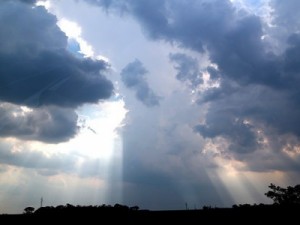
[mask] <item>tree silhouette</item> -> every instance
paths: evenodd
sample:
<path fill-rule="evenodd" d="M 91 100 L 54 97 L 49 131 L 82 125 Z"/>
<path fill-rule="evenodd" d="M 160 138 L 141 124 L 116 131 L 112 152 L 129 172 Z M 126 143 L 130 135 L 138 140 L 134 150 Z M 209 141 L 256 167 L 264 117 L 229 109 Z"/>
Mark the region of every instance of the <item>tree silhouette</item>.
<path fill-rule="evenodd" d="M 265 195 L 273 200 L 275 204 L 300 204 L 300 186 L 299 184 L 294 186 L 295 187 L 288 186 L 287 188 L 283 188 L 279 186 L 277 186 L 271 183 L 271 184 L 268 186 L 271 190 L 266 193 L 265 194 Z"/>
<path fill-rule="evenodd" d="M 24 213 L 27 214 L 32 214 L 34 212 L 35 208 L 31 207 L 27 207 L 24 209 Z"/>

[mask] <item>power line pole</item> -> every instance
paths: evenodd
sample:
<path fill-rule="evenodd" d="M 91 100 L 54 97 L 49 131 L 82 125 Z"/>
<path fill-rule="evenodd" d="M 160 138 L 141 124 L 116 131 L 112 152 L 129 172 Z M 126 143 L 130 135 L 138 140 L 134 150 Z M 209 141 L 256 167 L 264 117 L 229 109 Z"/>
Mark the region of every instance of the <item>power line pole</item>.
<path fill-rule="evenodd" d="M 43 197 L 41 197 L 40 206 L 42 209 L 43 205 Z"/>

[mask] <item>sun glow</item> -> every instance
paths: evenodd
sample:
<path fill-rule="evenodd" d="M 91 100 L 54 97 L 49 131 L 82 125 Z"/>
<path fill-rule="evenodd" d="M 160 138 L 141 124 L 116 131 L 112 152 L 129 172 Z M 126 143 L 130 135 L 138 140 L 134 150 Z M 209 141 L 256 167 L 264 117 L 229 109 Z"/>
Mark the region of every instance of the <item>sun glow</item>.
<path fill-rule="evenodd" d="M 59 20 L 57 24 L 64 33 L 68 36 L 69 40 L 75 39 L 78 44 L 79 44 L 80 48 L 80 49 L 79 53 L 83 54 L 84 57 L 88 57 L 99 60 L 103 60 L 107 62 L 109 62 L 109 59 L 106 57 L 102 55 L 96 55 L 92 46 L 83 38 L 82 37 L 82 30 L 80 26 L 76 23 L 72 21 L 63 18 Z"/>
<path fill-rule="evenodd" d="M 117 146 L 117 141 L 118 143 L 120 137 L 119 130 L 123 125 L 122 122 L 124 119 L 127 111 L 124 104 L 123 99 L 119 101 L 111 102 L 107 102 L 97 105 L 93 105 L 85 106 L 78 110 L 79 118 L 78 124 L 81 130 L 80 133 L 76 139 L 75 142 L 76 147 L 81 155 L 90 157 L 97 158 L 109 159 L 112 155 Z"/>

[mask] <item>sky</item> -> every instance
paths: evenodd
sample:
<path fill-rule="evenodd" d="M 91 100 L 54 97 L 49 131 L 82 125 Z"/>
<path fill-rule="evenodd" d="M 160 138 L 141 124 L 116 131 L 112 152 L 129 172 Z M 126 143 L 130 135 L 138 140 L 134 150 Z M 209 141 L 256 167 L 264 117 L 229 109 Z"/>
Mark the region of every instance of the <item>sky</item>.
<path fill-rule="evenodd" d="M 300 0 L 290 0 L 96 0 L 5 0 L 0 2 L 0 213 L 22 213 L 24 208 L 28 206 L 39 208 L 43 197 L 43 206 L 53 206 L 69 204 L 82 205 L 122 204 L 153 210 L 200 208 L 204 206 L 221 207 L 230 207 L 234 204 L 272 203 L 265 195 L 271 182 L 279 186 L 297 185 L 300 179 L 300 21 Z"/>

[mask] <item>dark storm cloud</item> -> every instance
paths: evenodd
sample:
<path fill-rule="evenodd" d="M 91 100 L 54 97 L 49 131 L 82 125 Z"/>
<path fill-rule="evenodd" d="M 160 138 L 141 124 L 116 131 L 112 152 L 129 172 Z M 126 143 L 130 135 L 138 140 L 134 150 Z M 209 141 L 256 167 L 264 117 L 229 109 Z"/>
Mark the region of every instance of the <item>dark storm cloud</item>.
<path fill-rule="evenodd" d="M 203 137 L 207 138 L 214 138 L 218 136 L 222 136 L 229 139 L 230 143 L 229 150 L 235 151 L 241 153 L 246 153 L 251 152 L 256 150 L 258 146 L 257 140 L 255 133 L 251 130 L 252 126 L 244 123 L 244 122 L 237 118 L 230 118 L 230 116 L 226 115 L 226 111 L 221 110 L 217 112 L 216 111 L 217 115 L 213 114 L 210 110 L 210 114 L 206 119 L 206 125 L 199 125 L 195 127 L 195 130 L 200 133 Z"/>
<path fill-rule="evenodd" d="M 208 73 L 209 73 L 211 81 L 212 80 L 216 80 L 220 78 L 221 76 L 220 71 L 219 71 L 215 68 L 211 66 L 209 66 L 206 68 Z"/>
<path fill-rule="evenodd" d="M 76 57 L 67 51 L 67 38 L 56 24 L 56 18 L 50 14 L 42 7 L 32 7 L 28 5 L 10 1 L 8 2 L 1 2 L 0 25 L 1 29 L 0 40 L 0 100 L 8 102 L 36 107 L 43 105 L 56 105 L 66 107 L 75 107 L 87 103 L 95 103 L 102 99 L 106 99 L 111 96 L 113 89 L 112 83 L 100 73 L 107 70 L 108 65 L 103 61 L 98 61 L 87 58 L 80 58 Z"/>
<path fill-rule="evenodd" d="M 290 96 L 288 92 L 280 91 L 258 85 L 251 85 L 244 87 L 233 87 L 232 83 L 216 89 L 210 93 L 203 96 L 210 105 L 206 118 L 206 123 L 195 127 L 195 130 L 205 137 L 212 137 L 222 136 L 228 138 L 232 144 L 230 149 L 235 152 L 244 153 L 254 151 L 263 147 L 261 144 L 261 138 L 258 132 L 263 131 L 268 138 L 273 139 L 275 134 L 280 135 L 291 133 L 299 137 L 300 133 L 299 127 L 294 125 L 300 122 L 299 117 L 300 109 Z M 283 147 L 283 143 L 278 143 L 277 147 L 271 146 L 273 150 Z"/>
<path fill-rule="evenodd" d="M 20 0 L 21 2 L 33 4 L 36 3 L 36 0 Z"/>
<path fill-rule="evenodd" d="M 159 101 L 160 99 L 153 91 L 149 86 L 145 75 L 148 73 L 144 66 L 140 61 L 136 59 L 136 60 L 128 64 L 121 72 L 121 78 L 126 87 L 127 87 L 134 90 L 137 98 L 139 100 L 144 104 L 149 107 L 159 105 Z"/>
<path fill-rule="evenodd" d="M 173 62 L 177 64 L 173 67 L 178 71 L 176 77 L 178 80 L 183 82 L 187 82 L 190 87 L 194 88 L 203 83 L 202 73 L 201 72 L 199 68 L 198 62 L 196 59 L 189 56 L 185 54 L 179 53 L 175 53 L 177 54 L 170 54 L 169 57 L 172 63 Z"/>
<path fill-rule="evenodd" d="M 267 139 L 273 139 L 269 134 L 276 135 L 292 134 L 300 138 L 299 119 L 300 106 L 299 89 L 300 57 L 299 27 L 298 12 L 299 1 L 294 0 L 284 1 L 275 0 L 270 2 L 270 6 L 273 8 L 272 17 L 273 28 L 263 29 L 268 26 L 260 17 L 245 11 L 236 9 L 230 1 L 218 0 L 208 1 L 204 0 L 192 1 L 173 0 L 157 1 L 136 0 L 119 2 L 114 0 L 93 2 L 105 8 L 117 10 L 133 15 L 140 23 L 149 37 L 155 40 L 163 40 L 194 51 L 208 54 L 210 61 L 216 65 L 217 69 L 213 67 L 204 68 L 203 70 L 209 72 L 213 79 L 218 78 L 220 85 L 199 94 L 199 104 L 209 106 L 205 122 L 194 129 L 205 137 L 212 138 L 221 136 L 230 141 L 230 150 L 237 153 L 249 153 L 261 148 L 262 141 L 258 131 L 262 129 Z M 184 82 L 186 78 L 197 84 L 199 80 L 193 80 L 190 71 L 185 71 L 183 66 L 186 61 L 182 56 L 175 60 L 178 65 L 177 70 L 184 73 L 176 75 Z M 269 48 L 273 39 L 263 38 L 272 35 L 276 38 L 281 37 L 275 44 L 285 46 L 279 54 L 275 49 Z"/>
<path fill-rule="evenodd" d="M 204 51 L 204 41 L 209 39 L 212 36 L 218 37 L 229 25 L 234 17 L 234 11 L 229 1 L 222 1 L 218 0 L 210 1 L 185 1 L 177 0 L 173 1 L 165 0 L 162 1 L 158 0 L 150 1 L 144 0 L 122 1 L 122 2 L 114 0 L 96 1 L 98 2 L 86 0 L 89 2 L 109 9 L 114 8 L 133 14 L 146 29 L 147 34 L 152 38 L 157 39 L 164 39 L 167 41 L 176 41 L 185 46 L 200 51 Z"/>
<path fill-rule="evenodd" d="M 5 1 L 9 1 L 14 2 L 12 1 L 17 2 L 21 2 L 25 3 L 32 4 L 32 5 L 38 1 L 36 0 L 3 0 Z"/>
<path fill-rule="evenodd" d="M 12 104 L 6 103 L 0 103 L 0 137 L 17 137 L 22 139 L 31 140 L 37 140 L 45 142 L 54 143 L 66 141 L 75 136 L 76 133 L 79 128 L 77 126 L 77 114 L 73 110 L 69 109 L 55 107 L 53 106 L 40 108 L 30 111 L 25 111 L 18 106 Z"/>
<path fill-rule="evenodd" d="M 208 51 L 211 61 L 217 64 L 225 79 L 232 79 L 242 85 L 246 85 L 250 83 L 256 83 L 276 86 L 280 85 L 280 74 L 277 70 L 278 65 L 276 57 L 270 53 L 264 51 L 264 45 L 261 37 L 263 34 L 261 21 L 259 17 L 242 12 L 237 12 L 230 1 L 217 0 L 211 1 L 190 1 L 190 2 L 178 0 L 170 1 L 163 1 L 136 1 L 125 1 L 122 8 L 125 8 L 136 17 L 146 30 L 151 38 L 156 39 L 162 39 L 172 43 L 177 43 L 182 47 L 191 49 L 200 52 Z M 116 4 L 108 4 L 110 7 Z"/>
<path fill-rule="evenodd" d="M 16 1 L 2 1 L 0 9 L 0 87 L 1 118 L 0 137 L 17 137 L 26 140 L 36 140 L 53 143 L 67 141 L 75 136 L 78 130 L 77 123 L 77 115 L 73 109 L 86 103 L 96 103 L 110 97 L 113 92 L 113 84 L 102 74 L 108 70 L 109 65 L 103 61 L 95 60 L 88 58 L 79 57 L 69 51 L 68 38 L 57 25 L 57 19 L 43 7 L 38 7 Z M 24 113 L 18 105 L 25 105 L 31 107 L 31 111 Z M 28 3 L 33 3 L 36 1 L 21 1 Z"/>

